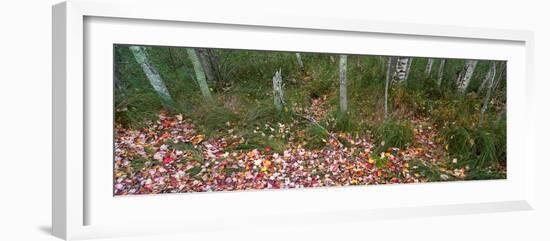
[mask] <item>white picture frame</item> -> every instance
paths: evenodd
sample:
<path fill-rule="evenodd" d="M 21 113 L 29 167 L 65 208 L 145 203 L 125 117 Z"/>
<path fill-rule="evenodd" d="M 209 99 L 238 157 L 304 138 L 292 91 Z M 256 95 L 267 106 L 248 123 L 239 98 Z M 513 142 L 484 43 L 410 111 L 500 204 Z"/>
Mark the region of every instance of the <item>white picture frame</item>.
<path fill-rule="evenodd" d="M 274 14 L 222 16 L 190 11 L 180 12 L 189 3 L 174 1 L 98 1 L 72 0 L 53 6 L 53 166 L 52 223 L 54 235 L 64 239 L 79 239 L 114 236 L 231 229 L 244 224 L 252 226 L 257 225 L 251 217 L 269 217 L 269 222 L 284 225 L 294 225 L 303 222 L 322 222 L 324 216 L 343 221 L 507 211 L 532 209 L 534 197 L 534 133 L 530 126 L 533 61 L 533 34 L 528 31 L 488 29 L 402 23 L 360 21 L 345 19 L 304 18 Z M 107 76 L 112 58 L 104 52 L 114 43 L 214 47 L 367 54 L 468 58 L 488 58 L 509 61 L 508 124 L 508 176 L 507 180 L 375 186 L 346 188 L 169 195 L 158 195 L 120 198 L 112 196 L 112 189 L 104 190 L 112 179 L 101 181 L 112 169 L 107 169 L 112 163 L 101 165 L 89 161 L 90 152 L 103 153 L 99 148 L 109 147 L 108 138 L 95 131 L 109 127 L 112 111 L 97 112 L 113 102 L 108 98 L 97 98 L 110 91 L 103 92 L 113 82 L 89 81 L 85 79 Z M 233 207 L 246 206 L 254 208 L 261 202 L 279 202 L 282 208 L 251 212 L 217 209 L 204 213 L 196 212 L 203 206 L 212 205 L 222 198 Z M 178 205 L 194 207 L 186 215 L 194 217 L 192 221 L 179 221 L 178 225 L 170 225 L 174 219 L 162 214 Z M 206 42 L 200 38 L 187 38 L 180 31 L 209 34 L 225 31 L 226 43 Z M 142 210 L 147 218 L 154 221 L 145 229 L 132 222 L 131 211 Z M 303 200 L 310 204 L 296 207 L 285 200 Z M 344 46 L 331 46 L 329 42 L 338 40 L 350 42 Z M 272 45 L 265 41 L 285 35 Z M 313 38 L 326 39 L 316 44 L 307 41 Z M 358 41 L 372 43 L 367 47 L 359 47 Z M 156 34 L 138 34 L 136 28 Z M 224 220 L 222 216 L 232 214 L 233 221 Z M 437 199 L 428 201 L 421 199 L 421 195 Z M 388 40 L 397 43 L 390 49 L 387 44 Z M 331 203 L 341 204 L 344 208 L 331 207 Z M 117 221 L 110 220 L 110 215 L 122 218 Z M 92 143 L 108 143 L 101 147 Z M 245 41 L 245 37 L 259 41 Z M 432 45 L 431 51 L 425 44 Z M 409 199 L 402 199 L 405 193 Z"/>

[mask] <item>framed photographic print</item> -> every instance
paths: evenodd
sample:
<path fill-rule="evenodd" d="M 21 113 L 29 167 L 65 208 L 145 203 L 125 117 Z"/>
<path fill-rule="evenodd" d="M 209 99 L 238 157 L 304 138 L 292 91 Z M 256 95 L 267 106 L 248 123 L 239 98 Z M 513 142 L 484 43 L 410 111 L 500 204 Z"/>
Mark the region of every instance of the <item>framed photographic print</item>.
<path fill-rule="evenodd" d="M 528 127 L 532 40 L 531 32 L 397 23 L 366 22 L 342 19 L 316 19 L 277 15 L 223 16 L 178 11 L 185 4 L 171 1 L 127 3 L 122 1 L 99 2 L 74 0 L 53 7 L 53 105 L 54 140 L 53 153 L 53 228 L 55 235 L 65 239 L 180 232 L 196 232 L 259 225 L 254 220 L 260 218 L 268 223 L 291 225 L 307 221 L 359 220 L 521 210 L 531 210 L 534 159 L 531 149 L 532 132 Z"/>

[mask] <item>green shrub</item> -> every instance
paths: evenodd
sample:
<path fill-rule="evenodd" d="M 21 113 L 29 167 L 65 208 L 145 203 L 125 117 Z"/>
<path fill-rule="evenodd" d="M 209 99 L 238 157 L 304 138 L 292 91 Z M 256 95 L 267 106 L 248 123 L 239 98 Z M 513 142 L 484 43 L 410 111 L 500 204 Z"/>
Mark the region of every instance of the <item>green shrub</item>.
<path fill-rule="evenodd" d="M 164 109 L 159 97 L 153 92 L 136 93 L 132 95 L 127 97 L 126 100 L 116 107 L 115 119 L 116 123 L 120 124 L 125 127 L 138 128 L 143 127 L 147 125 L 151 122 L 157 119 L 158 112 Z"/>
<path fill-rule="evenodd" d="M 234 122 L 238 119 L 237 115 L 230 110 L 224 107 L 217 104 L 207 103 L 205 103 L 197 107 L 194 111 L 192 116 L 195 122 L 201 130 L 205 133 L 209 135 L 214 135 L 219 134 L 220 131 L 229 128 L 228 123 Z"/>
<path fill-rule="evenodd" d="M 495 129 L 485 128 L 467 128 L 459 126 L 452 127 L 443 132 L 443 134 L 449 153 L 453 157 L 465 160 L 472 160 L 473 167 L 484 167 L 493 165 L 499 162 L 505 162 L 506 155 L 505 136 L 505 128 L 497 126 Z"/>
<path fill-rule="evenodd" d="M 292 113 L 287 107 L 282 111 L 277 110 L 273 104 L 269 103 L 263 103 L 253 106 L 249 107 L 246 112 L 244 120 L 242 124 L 246 126 L 262 125 L 269 123 L 273 124 L 280 123 L 284 123 L 288 122 L 292 120 Z"/>
<path fill-rule="evenodd" d="M 474 139 L 468 129 L 460 126 L 450 128 L 443 132 L 445 138 L 448 151 L 450 155 L 462 159 L 467 159 L 471 157 L 472 153 L 472 148 L 474 144 Z"/>
<path fill-rule="evenodd" d="M 390 147 L 404 148 L 409 145 L 412 144 L 414 132 L 412 127 L 410 123 L 406 122 L 392 120 L 388 120 L 380 125 L 375 132 L 375 139 L 380 145 L 378 152 L 385 150 Z"/>
<path fill-rule="evenodd" d="M 482 129 L 474 131 L 475 135 L 474 155 L 477 155 L 477 161 L 475 166 L 485 166 L 488 164 L 494 164 L 497 160 L 496 147 L 495 142 L 496 138 L 492 133 Z"/>
<path fill-rule="evenodd" d="M 323 128 L 315 124 L 308 124 L 306 128 L 304 130 L 304 139 L 306 142 L 305 148 L 319 149 L 325 146 L 327 141 L 329 137 L 328 132 Z"/>
<path fill-rule="evenodd" d="M 492 130 L 495 136 L 495 142 L 496 154 L 497 158 L 500 163 L 500 164 L 504 165 L 506 164 L 507 156 L 507 140 L 506 119 L 504 115 L 504 118 L 502 118 L 495 123 Z"/>

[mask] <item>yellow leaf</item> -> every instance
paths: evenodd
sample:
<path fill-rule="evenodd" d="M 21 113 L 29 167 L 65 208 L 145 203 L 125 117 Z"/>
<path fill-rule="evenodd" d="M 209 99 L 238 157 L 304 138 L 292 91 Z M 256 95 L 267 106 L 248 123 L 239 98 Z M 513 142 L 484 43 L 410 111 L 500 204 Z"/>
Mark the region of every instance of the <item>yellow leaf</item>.
<path fill-rule="evenodd" d="M 192 144 L 195 145 L 199 144 L 200 143 L 204 140 L 204 135 L 198 135 L 194 137 L 191 140 Z"/>
<path fill-rule="evenodd" d="M 376 161 L 374 159 L 370 158 L 369 157 L 368 161 L 371 165 L 372 164 Z"/>

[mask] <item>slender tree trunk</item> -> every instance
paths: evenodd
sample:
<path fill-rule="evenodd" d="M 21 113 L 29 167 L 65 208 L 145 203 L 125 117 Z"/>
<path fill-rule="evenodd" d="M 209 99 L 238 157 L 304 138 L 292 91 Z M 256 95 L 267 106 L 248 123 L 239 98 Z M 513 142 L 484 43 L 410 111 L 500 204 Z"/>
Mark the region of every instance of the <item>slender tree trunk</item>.
<path fill-rule="evenodd" d="M 135 58 L 137 62 L 141 67 L 143 71 L 147 77 L 151 85 L 164 102 L 171 102 L 172 100 L 171 96 L 168 91 L 158 71 L 150 61 L 146 52 L 145 48 L 140 46 L 131 46 L 130 49 Z"/>
<path fill-rule="evenodd" d="M 201 92 L 204 98 L 208 101 L 213 101 L 213 99 L 209 88 L 206 80 L 206 76 L 201 64 L 201 62 L 199 58 L 195 49 L 191 48 L 187 48 L 187 52 L 190 59 L 193 65 L 196 76 L 196 80 L 199 86 Z"/>
<path fill-rule="evenodd" d="M 347 56 L 345 55 L 340 55 L 339 72 L 339 85 L 340 99 L 339 97 L 340 105 L 340 110 L 342 114 L 346 114 L 348 109 L 347 96 L 347 78 L 346 74 L 347 68 Z"/>
<path fill-rule="evenodd" d="M 441 59 L 440 65 L 439 66 L 438 75 L 437 84 L 439 88 L 441 86 L 444 73 L 444 69 L 446 60 L 445 59 Z"/>
<path fill-rule="evenodd" d="M 384 104 L 384 120 L 386 121 L 388 118 L 388 93 L 391 77 L 391 73 L 392 59 L 394 58 L 390 57 L 387 57 L 387 67 L 385 85 Z"/>
<path fill-rule="evenodd" d="M 282 111 L 284 103 L 284 97 L 282 81 L 281 71 L 280 68 L 278 72 L 277 70 L 272 80 L 273 90 L 274 104 L 276 108 L 278 111 Z"/>
<path fill-rule="evenodd" d="M 200 60 L 201 65 L 206 75 L 208 81 L 215 82 L 217 81 L 216 76 L 209 54 L 206 49 L 205 49 L 200 48 L 196 49 L 197 54 Z"/>
<path fill-rule="evenodd" d="M 425 72 L 425 75 L 428 77 L 430 77 L 431 72 L 434 61 L 434 59 L 433 58 L 429 58 L 428 61 Z"/>
<path fill-rule="evenodd" d="M 409 58 L 402 57 L 398 57 L 397 60 L 395 71 L 395 78 L 398 83 L 402 83 L 406 81 L 407 76 L 407 72 L 409 68 Z"/>
<path fill-rule="evenodd" d="M 463 69 L 459 75 L 457 79 L 457 86 L 458 90 L 462 93 L 464 93 L 469 85 L 470 82 L 476 67 L 478 61 L 476 60 L 466 60 Z"/>
<path fill-rule="evenodd" d="M 490 78 L 494 78 L 494 74 L 492 68 L 490 68 L 487 72 L 480 86 L 479 85 L 478 93 L 481 93 L 488 83 L 490 79 Z"/>
<path fill-rule="evenodd" d="M 295 53 L 297 60 L 298 63 L 302 72 L 306 71 L 305 70 L 304 65 L 302 61 L 300 53 Z"/>
<path fill-rule="evenodd" d="M 482 108 L 480 114 L 479 123 L 479 127 L 481 127 L 483 123 L 484 115 L 488 107 L 489 101 L 491 97 L 492 90 L 494 83 L 496 72 L 496 64 L 493 60 L 491 68 L 488 74 L 489 76 L 488 85 Z"/>

